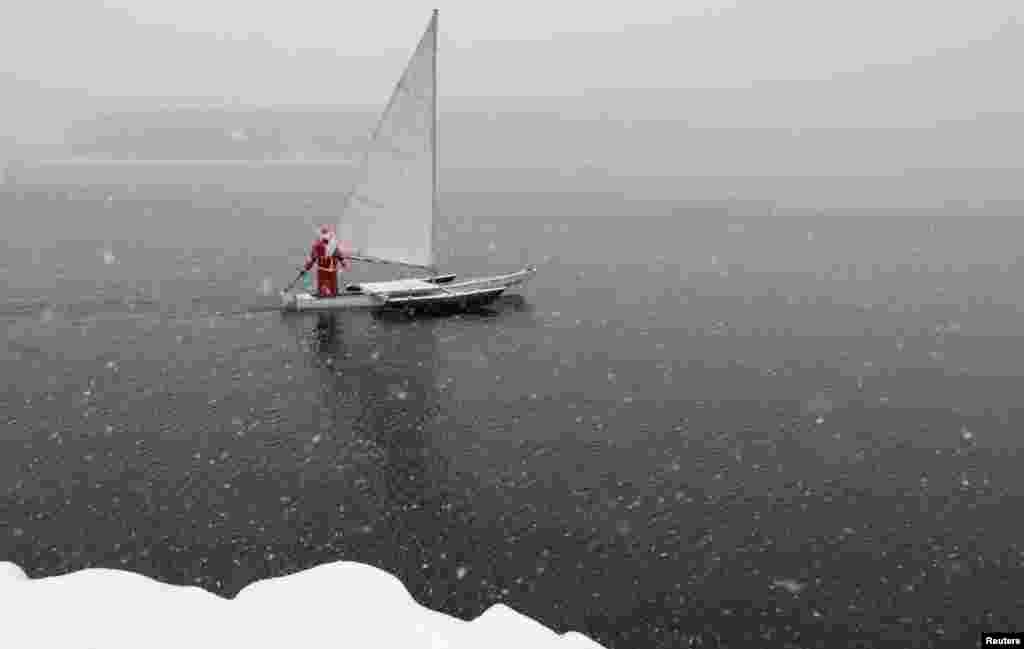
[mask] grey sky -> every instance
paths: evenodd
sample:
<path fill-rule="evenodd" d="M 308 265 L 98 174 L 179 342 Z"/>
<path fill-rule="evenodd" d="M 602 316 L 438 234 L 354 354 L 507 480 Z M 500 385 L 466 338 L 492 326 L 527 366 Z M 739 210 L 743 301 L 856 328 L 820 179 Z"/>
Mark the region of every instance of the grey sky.
<path fill-rule="evenodd" d="M 908 62 L 943 48 L 956 48 L 986 38 L 1023 7 L 1019 0 L 872 0 L 847 1 L 783 0 L 736 2 L 651 0 L 617 3 L 518 0 L 514 3 L 486 3 L 475 0 L 419 0 L 366 2 L 356 8 L 325 1 L 258 2 L 241 0 L 79 0 L 75 2 L 46 0 L 23 4 L 0 29 L 1 70 L 51 85 L 87 87 L 99 94 L 201 94 L 215 88 L 236 86 L 231 93 L 257 101 L 287 101 L 290 94 L 298 101 L 378 101 L 387 92 L 435 6 L 441 10 L 443 95 L 450 96 L 529 95 L 577 95 L 583 88 L 644 88 L 743 87 L 757 80 L 828 78 L 832 73 L 861 69 L 865 64 Z M 132 21 L 152 25 L 173 25 L 178 31 L 230 34 L 237 39 L 259 33 L 269 42 L 226 46 L 211 36 L 182 38 L 168 29 L 137 27 Z M 270 51 L 270 44 L 282 50 L 301 50 L 298 55 Z M 337 57 L 358 57 L 342 65 Z"/>

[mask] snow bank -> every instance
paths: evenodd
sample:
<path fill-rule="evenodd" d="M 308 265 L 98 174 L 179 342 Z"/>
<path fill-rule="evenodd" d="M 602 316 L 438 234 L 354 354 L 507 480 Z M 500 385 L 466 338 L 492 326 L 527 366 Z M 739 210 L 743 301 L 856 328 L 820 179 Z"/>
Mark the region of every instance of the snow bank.
<path fill-rule="evenodd" d="M 522 649 L 602 649 L 600 645 L 577 633 L 560 635 L 499 603 L 470 623 L 419 606 L 398 579 L 378 569 L 351 561 L 324 565 L 300 573 L 255 583 L 242 590 L 234 600 L 225 600 L 197 587 L 171 586 L 124 570 L 92 569 L 32 581 L 13 563 L 0 562 L 0 645 L 22 649 L 86 647 L 100 649 L 182 649 L 238 647 L 279 649 L 401 647 L 405 649 Z"/>

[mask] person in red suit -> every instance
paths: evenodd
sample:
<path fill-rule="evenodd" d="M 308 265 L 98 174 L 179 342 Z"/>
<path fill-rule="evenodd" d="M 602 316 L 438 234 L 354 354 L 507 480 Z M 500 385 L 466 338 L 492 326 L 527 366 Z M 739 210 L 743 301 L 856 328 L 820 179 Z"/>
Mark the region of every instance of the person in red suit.
<path fill-rule="evenodd" d="M 333 233 L 328 226 L 322 226 L 312 246 L 310 256 L 305 265 L 306 273 L 315 265 L 317 266 L 316 283 L 318 297 L 334 297 L 338 295 L 338 271 L 348 271 L 351 267 L 350 260 L 343 254 Z"/>

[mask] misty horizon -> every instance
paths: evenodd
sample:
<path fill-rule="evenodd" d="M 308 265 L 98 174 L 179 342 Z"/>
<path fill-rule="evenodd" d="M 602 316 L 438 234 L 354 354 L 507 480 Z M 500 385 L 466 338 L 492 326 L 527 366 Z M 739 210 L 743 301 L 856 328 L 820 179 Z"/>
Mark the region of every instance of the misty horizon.
<path fill-rule="evenodd" d="M 441 9 L 440 110 L 442 167 L 460 169 L 557 170 L 559 174 L 620 177 L 787 176 L 895 176 L 917 169 L 1024 169 L 1022 148 L 1005 144 L 1024 136 L 1024 93 L 1013 80 L 1017 61 L 1024 60 L 1024 31 L 1010 3 L 988 2 L 966 15 L 948 2 L 929 5 L 933 21 L 898 40 L 899 29 L 912 27 L 913 2 L 885 15 L 874 3 L 840 13 L 854 25 L 872 25 L 860 40 L 843 31 L 838 19 L 797 2 L 786 2 L 770 12 L 749 3 L 696 5 L 684 17 L 665 4 L 622 17 L 623 27 L 616 32 L 613 14 L 598 12 L 579 21 L 577 34 L 564 14 L 503 28 L 469 7 Z M 298 41 L 268 22 L 266 33 L 250 28 L 268 15 L 237 14 L 237 28 L 184 6 L 177 24 L 153 6 L 116 9 L 86 2 L 70 11 L 82 28 L 66 34 L 31 10 L 25 24 L 43 29 L 38 43 L 11 38 L 2 47 L 37 49 L 63 33 L 69 40 L 39 59 L 7 57 L 14 65 L 0 72 L 7 119 L 0 128 L 0 162 L 74 158 L 174 160 L 352 159 L 382 108 L 410 52 L 409 34 L 421 29 L 430 9 L 419 5 L 384 16 L 375 10 L 345 14 L 333 48 L 327 28 Z M 86 27 L 108 36 L 103 48 L 74 49 Z M 696 42 L 707 45 L 707 55 L 673 59 Z M 306 24 L 305 19 L 279 17 L 284 24 Z M 75 57 L 53 57 L 60 51 L 77 53 Z M 677 44 L 685 34 L 701 38 Z M 729 49 L 728 61 L 714 58 Z"/>

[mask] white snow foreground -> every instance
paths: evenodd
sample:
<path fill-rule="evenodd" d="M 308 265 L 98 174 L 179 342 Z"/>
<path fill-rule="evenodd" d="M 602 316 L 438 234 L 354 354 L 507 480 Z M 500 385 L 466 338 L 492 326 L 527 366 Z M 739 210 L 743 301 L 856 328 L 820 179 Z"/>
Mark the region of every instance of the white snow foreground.
<path fill-rule="evenodd" d="M 109 569 L 89 569 L 54 577 L 30 580 L 16 564 L 0 561 L 0 646 L 22 649 L 156 649 L 247 648 L 300 649 L 400 647 L 404 649 L 522 649 L 604 649 L 599 644 L 576 632 L 561 635 L 502 604 L 494 605 L 470 623 L 420 606 L 396 577 L 374 567 L 354 562 L 338 562 L 249 585 L 230 601 L 196 587 L 168 585 L 131 572 Z"/>

